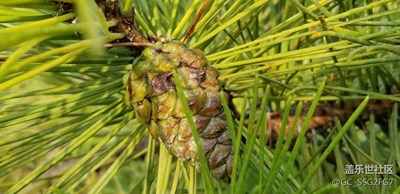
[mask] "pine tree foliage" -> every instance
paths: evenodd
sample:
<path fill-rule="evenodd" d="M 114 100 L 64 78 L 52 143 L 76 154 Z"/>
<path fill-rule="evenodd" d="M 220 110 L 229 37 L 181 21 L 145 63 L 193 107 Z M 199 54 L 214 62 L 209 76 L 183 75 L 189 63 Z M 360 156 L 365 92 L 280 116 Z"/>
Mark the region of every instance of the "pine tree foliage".
<path fill-rule="evenodd" d="M 0 137 L 0 193 L 171 193 L 391 193 L 400 191 L 400 142 L 399 123 L 400 57 L 400 3 L 395 0 L 317 0 L 302 1 L 238 0 L 234 1 L 218 0 L 193 1 L 171 0 L 120 0 L 119 10 L 110 15 L 107 6 L 116 6 L 113 0 L 57 0 L 1 0 L 0 5 Z M 181 162 L 171 155 L 166 147 L 149 136 L 148 127 L 137 121 L 133 109 L 124 103 L 125 89 L 123 78 L 132 68 L 133 61 L 137 60 L 143 47 L 164 38 L 184 42 L 189 48 L 202 50 L 209 65 L 218 70 L 221 87 L 233 97 L 232 102 L 221 97 L 234 151 L 231 181 L 227 183 L 212 178 L 204 168 L 200 174 L 186 162 Z M 350 103 L 358 102 L 344 120 L 335 117 L 323 135 L 315 134 L 309 137 L 309 127 L 315 113 L 323 103 L 345 102 Z M 345 175 L 345 167 L 350 164 L 394 165 L 394 173 L 384 175 Z M 331 183 L 336 178 L 380 178 L 393 181 L 389 185 L 352 187 L 343 185 L 336 186 Z M 269 147 L 267 112 L 279 112 L 281 123 L 273 148 Z M 380 116 L 369 109 L 371 102 L 390 102 L 385 109 L 389 113 L 383 125 Z M 182 88 L 177 82 L 179 99 L 184 103 Z M 361 125 L 355 125 L 360 116 L 368 115 Z M 190 110 L 186 106 L 185 117 L 191 120 Z M 208 166 L 202 158 L 199 166 Z"/>

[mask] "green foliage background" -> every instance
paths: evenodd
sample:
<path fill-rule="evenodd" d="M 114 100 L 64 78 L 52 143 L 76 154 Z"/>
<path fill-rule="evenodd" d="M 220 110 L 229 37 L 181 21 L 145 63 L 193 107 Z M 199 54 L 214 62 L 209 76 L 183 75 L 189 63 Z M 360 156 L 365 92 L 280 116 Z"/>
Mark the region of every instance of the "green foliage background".
<path fill-rule="evenodd" d="M 400 137 L 398 129 L 398 104 L 400 97 L 397 93 L 387 94 L 387 90 L 399 91 L 400 31 L 400 4 L 395 0 L 329 0 L 285 1 L 263 0 L 210 0 L 187 45 L 204 51 L 210 64 L 219 69 L 220 79 L 235 98 L 234 103 L 241 114 L 239 119 L 228 118 L 236 153 L 234 171 L 237 176 L 229 185 L 213 179 L 205 173 L 199 174 L 185 162 L 176 161 L 163 146 L 148 136 L 147 129 L 134 120 L 132 112 L 124 103 L 123 75 L 128 72 L 135 57 L 127 47 L 103 48 L 104 43 L 121 38 L 122 34 L 110 33 L 108 29 L 116 24 L 107 20 L 93 0 L 59 0 L 74 4 L 73 12 L 63 13 L 55 2 L 44 0 L 1 0 L 0 8 L 0 192 L 15 193 L 208 193 L 400 193 L 400 179 L 398 175 L 345 175 L 344 167 L 352 161 L 358 164 L 393 164 L 398 173 L 400 166 Z M 121 12 L 128 15 L 133 4 L 138 27 L 145 36 L 153 35 L 182 40 L 195 16 L 205 1 L 163 0 L 123 0 Z M 317 134 L 311 141 L 305 141 L 306 130 L 316 106 L 325 101 L 350 101 L 355 99 L 363 100 L 345 124 L 336 122 L 325 139 Z M 282 112 L 284 130 L 293 102 L 298 102 L 294 119 L 298 119 L 303 103 L 312 103 L 302 127 L 302 131 L 293 142 L 283 140 L 280 135 L 275 150 L 266 146 L 265 131 L 267 104 L 274 110 Z M 370 119 L 364 131 L 353 124 L 372 99 L 391 101 L 394 105 L 387 129 L 374 123 L 374 114 L 370 113 Z M 336 178 L 384 178 L 394 180 L 389 186 L 334 186 L 331 181 Z M 249 124 L 243 125 L 246 116 Z"/>

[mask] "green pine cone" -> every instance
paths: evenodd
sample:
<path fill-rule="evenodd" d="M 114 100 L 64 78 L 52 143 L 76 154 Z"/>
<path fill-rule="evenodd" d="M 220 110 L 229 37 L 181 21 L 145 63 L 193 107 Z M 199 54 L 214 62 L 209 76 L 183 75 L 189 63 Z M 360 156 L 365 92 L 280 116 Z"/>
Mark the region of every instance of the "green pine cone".
<path fill-rule="evenodd" d="M 207 62 L 202 51 L 190 49 L 178 41 L 168 41 L 164 42 L 157 42 L 151 47 L 146 48 L 142 53 L 139 60 L 134 64 L 132 70 L 124 79 L 124 83 L 126 87 L 126 101 L 134 108 L 137 119 L 142 122 L 148 124 L 150 132 L 152 136 L 165 144 L 169 152 L 183 161 L 188 161 L 199 170 L 199 161 L 197 148 L 181 103 L 178 97 L 173 78 L 172 71 L 176 71 L 182 84 L 185 96 L 188 101 L 193 118 L 200 137 L 202 146 L 205 152 L 209 167 L 213 176 L 218 179 L 222 179 L 226 181 L 230 180 L 233 158 L 233 148 L 223 108 L 219 97 L 221 90 L 218 80 L 218 71 L 214 68 L 207 64 Z"/>

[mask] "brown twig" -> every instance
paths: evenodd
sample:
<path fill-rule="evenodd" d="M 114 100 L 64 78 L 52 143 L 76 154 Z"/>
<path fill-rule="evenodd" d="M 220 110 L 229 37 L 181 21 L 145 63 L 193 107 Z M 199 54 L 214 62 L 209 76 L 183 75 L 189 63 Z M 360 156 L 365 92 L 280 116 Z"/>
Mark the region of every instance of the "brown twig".
<path fill-rule="evenodd" d="M 117 25 L 110 28 L 110 32 L 117 33 L 121 33 L 125 34 L 125 37 L 116 41 L 117 42 L 122 42 L 120 43 L 128 42 L 145 43 L 149 43 L 149 42 L 140 32 L 135 25 L 134 10 L 132 6 L 129 14 L 125 14 L 121 13 L 120 5 L 120 1 L 116 0 L 111 3 L 107 1 L 103 0 L 96 0 L 97 5 L 101 8 L 105 16 L 108 21 L 114 21 Z"/>
<path fill-rule="evenodd" d="M 149 47 L 153 46 L 153 43 L 147 42 L 120 42 L 118 43 L 108 43 L 103 46 L 107 48 L 119 46 L 126 46 L 143 47 Z"/>
<path fill-rule="evenodd" d="M 326 130 L 333 127 L 335 125 L 334 120 L 335 116 L 342 123 L 346 122 L 347 120 L 352 114 L 361 101 L 354 101 L 353 104 L 341 102 L 338 103 L 334 102 L 329 102 L 318 105 L 310 122 L 307 130 L 318 132 L 322 134 L 327 134 Z M 365 122 L 367 122 L 371 113 L 375 115 L 376 118 L 375 123 L 382 125 L 385 132 L 390 116 L 392 107 L 395 102 L 388 100 L 370 100 L 368 103 L 368 107 L 364 109 L 360 116 L 356 120 L 355 124 L 362 128 L 365 127 Z M 282 116 L 279 112 L 268 112 L 267 117 L 266 134 L 270 139 L 270 146 L 272 147 L 281 131 L 281 127 L 283 123 Z M 297 123 L 294 123 L 294 116 L 290 115 L 286 124 L 286 128 L 284 130 L 284 136 L 287 137 L 292 126 L 295 125 L 294 139 L 298 136 L 302 125 L 306 119 L 306 115 L 309 110 L 309 104 L 306 104 L 301 115 L 298 119 Z"/>

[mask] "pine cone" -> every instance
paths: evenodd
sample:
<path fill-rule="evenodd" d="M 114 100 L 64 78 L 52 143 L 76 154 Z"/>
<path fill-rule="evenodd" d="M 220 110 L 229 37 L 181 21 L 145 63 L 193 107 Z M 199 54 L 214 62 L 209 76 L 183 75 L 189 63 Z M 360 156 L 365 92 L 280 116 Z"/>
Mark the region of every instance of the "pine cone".
<path fill-rule="evenodd" d="M 130 73 L 125 77 L 124 81 L 126 88 L 126 99 L 136 112 L 136 118 L 140 121 L 149 125 L 149 129 L 152 136 L 165 144 L 169 152 L 183 161 L 188 161 L 199 170 L 199 162 L 198 151 L 180 100 L 179 100 L 175 86 L 172 71 L 176 71 L 182 84 L 185 96 L 187 100 L 198 132 L 201 139 L 201 143 L 207 158 L 209 167 L 213 176 L 218 179 L 222 179 L 226 181 L 230 180 L 233 158 L 233 148 L 226 119 L 220 99 L 220 94 L 221 90 L 218 80 L 218 71 L 214 68 L 207 64 L 207 62 L 202 51 L 190 49 L 178 41 L 167 41 L 165 42 L 157 42 L 151 47 L 146 48 L 142 53 L 139 60 L 134 64 Z"/>

